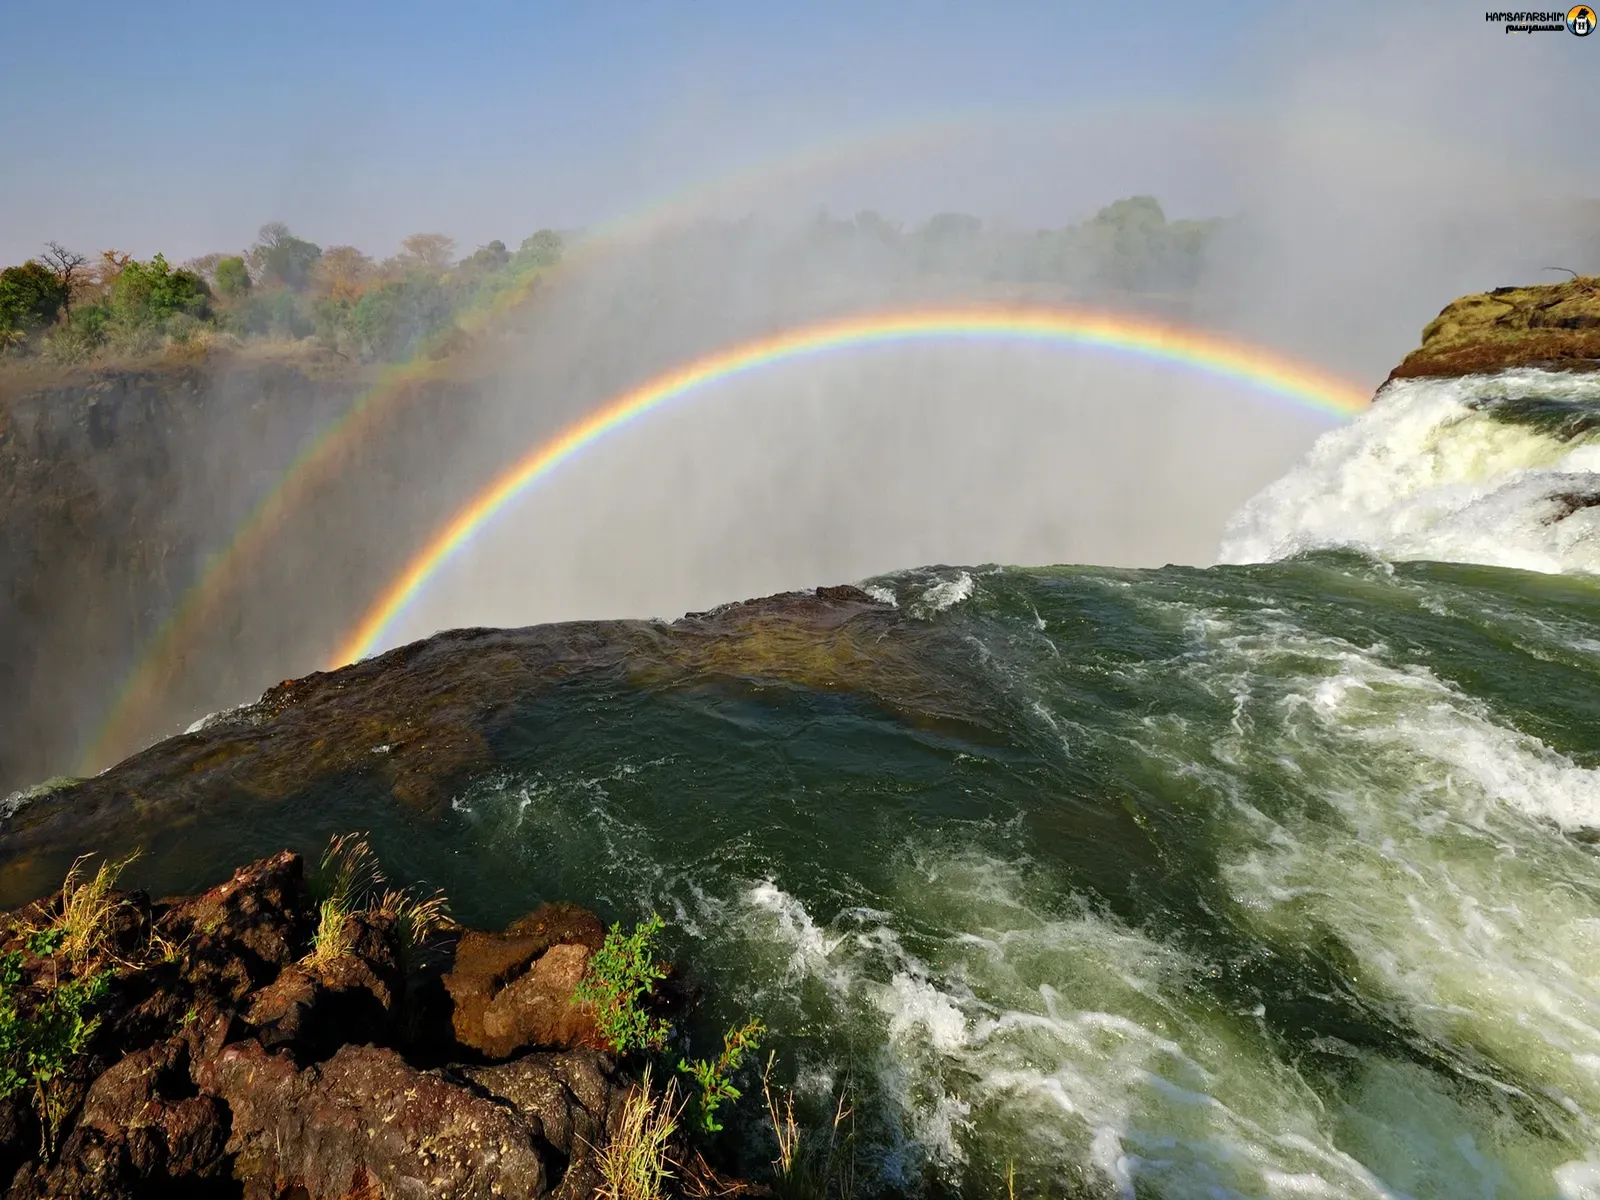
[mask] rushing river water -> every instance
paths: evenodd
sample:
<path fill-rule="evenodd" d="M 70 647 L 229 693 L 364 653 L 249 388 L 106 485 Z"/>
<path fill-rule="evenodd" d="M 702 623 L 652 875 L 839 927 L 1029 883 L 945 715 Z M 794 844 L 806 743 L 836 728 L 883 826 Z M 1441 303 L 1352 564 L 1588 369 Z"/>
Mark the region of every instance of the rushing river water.
<path fill-rule="evenodd" d="M 211 879 L 246 854 L 290 844 L 311 851 L 333 830 L 368 829 L 392 874 L 445 886 L 463 920 L 503 922 L 545 897 L 578 900 L 615 919 L 662 913 L 671 952 L 706 990 L 697 1044 L 748 1015 L 767 1021 L 779 1070 L 821 1118 L 844 1090 L 854 1099 L 859 1191 L 1003 1196 L 1010 1169 L 1018 1195 L 1181 1197 L 1571 1197 L 1600 1195 L 1600 597 L 1600 475 L 1600 387 L 1589 381 L 1522 372 L 1493 383 L 1401 384 L 1240 514 L 1213 569 L 937 568 L 867 581 L 905 631 L 882 643 L 905 685 L 886 695 L 731 668 L 716 658 L 662 679 L 582 671 L 531 699 L 492 737 L 493 763 L 455 790 L 443 815 L 421 816 L 348 779 L 182 825 L 155 810 L 142 834 L 147 879 L 173 887 Z M 754 1161 L 769 1157 L 757 1096 L 740 1110 Z"/>

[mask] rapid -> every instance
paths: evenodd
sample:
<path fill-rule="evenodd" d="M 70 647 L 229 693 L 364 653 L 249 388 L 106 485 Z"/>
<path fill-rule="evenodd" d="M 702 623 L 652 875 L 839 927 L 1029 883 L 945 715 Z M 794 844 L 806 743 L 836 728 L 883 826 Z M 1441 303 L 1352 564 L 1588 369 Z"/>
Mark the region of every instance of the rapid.
<path fill-rule="evenodd" d="M 463 920 L 504 922 L 543 898 L 577 900 L 611 919 L 667 918 L 669 950 L 707 997 L 694 1036 L 709 1047 L 727 1025 L 757 1015 L 770 1027 L 775 1073 L 823 1128 L 844 1103 L 857 1194 L 1109 1197 L 1600 1197 L 1600 468 L 1600 377 L 1522 370 L 1493 377 L 1391 383 L 1365 416 L 1322 437 L 1301 463 L 1233 518 L 1213 568 L 933 567 L 863 581 L 904 631 L 863 652 L 898 682 L 873 691 L 708 651 L 689 674 L 577 672 L 530 700 L 490 738 L 495 762 L 455 790 L 442 816 L 407 812 L 375 786 L 320 782 L 269 806 L 239 795 L 198 821 L 153 807 L 142 831 L 150 880 L 174 888 L 286 843 L 311 851 L 331 832 L 364 828 L 393 871 L 447 888 Z M 734 1118 L 754 1164 L 772 1156 L 756 1079 Z M 803 645 L 763 650 L 803 661 Z"/>

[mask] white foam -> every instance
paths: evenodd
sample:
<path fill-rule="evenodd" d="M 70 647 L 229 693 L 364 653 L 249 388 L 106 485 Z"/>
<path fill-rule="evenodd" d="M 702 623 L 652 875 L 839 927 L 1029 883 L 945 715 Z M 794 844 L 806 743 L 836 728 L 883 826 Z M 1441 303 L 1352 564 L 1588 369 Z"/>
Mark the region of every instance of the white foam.
<path fill-rule="evenodd" d="M 1527 426 L 1500 420 L 1472 405 L 1527 394 L 1600 404 L 1600 379 L 1526 369 L 1494 377 L 1400 381 L 1385 388 L 1371 408 L 1351 424 L 1324 434 L 1295 468 L 1250 500 L 1228 524 L 1217 560 L 1226 563 L 1274 561 L 1316 549 L 1353 548 L 1381 558 L 1472 562 L 1552 573 L 1600 572 L 1600 508 L 1580 508 L 1563 516 L 1554 494 L 1600 492 L 1600 440 L 1592 433 L 1566 442 Z"/>
<path fill-rule="evenodd" d="M 916 608 L 917 616 L 927 616 L 944 611 L 970 598 L 974 590 L 974 580 L 968 572 L 961 571 L 953 578 L 940 580 L 927 588 Z"/>
<path fill-rule="evenodd" d="M 1206 755 L 1172 746 L 1172 769 L 1219 794 L 1220 867 L 1243 920 L 1276 941 L 1338 940 L 1354 955 L 1362 989 L 1404 1007 L 1406 1023 L 1442 1044 L 1475 1046 L 1551 1097 L 1593 1138 L 1600 1133 L 1600 911 L 1600 868 L 1593 856 L 1553 829 L 1600 825 L 1600 776 L 1495 718 L 1487 708 L 1419 666 L 1391 663 L 1387 649 L 1303 633 L 1278 616 L 1199 616 L 1192 629 L 1204 648 L 1185 668 L 1193 680 L 1234 704 L 1234 724 Z"/>

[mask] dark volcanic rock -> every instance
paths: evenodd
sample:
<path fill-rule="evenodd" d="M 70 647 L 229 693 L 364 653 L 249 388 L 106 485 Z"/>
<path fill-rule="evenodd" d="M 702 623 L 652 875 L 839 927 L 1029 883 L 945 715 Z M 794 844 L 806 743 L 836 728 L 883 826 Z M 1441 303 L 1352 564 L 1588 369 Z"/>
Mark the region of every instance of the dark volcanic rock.
<path fill-rule="evenodd" d="M 233 1118 L 228 1150 L 237 1156 L 234 1170 L 248 1197 L 278 1197 L 295 1188 L 311 1200 L 365 1194 L 392 1198 L 539 1197 L 547 1192 L 542 1132 L 504 1105 L 432 1073 L 418 1071 L 389 1049 L 346 1046 L 324 1064 L 300 1069 L 287 1056 L 271 1054 L 254 1042 L 230 1046 L 198 1072 L 198 1083 L 227 1102 Z"/>
<path fill-rule="evenodd" d="M 237 870 L 227 882 L 196 897 L 172 902 L 158 919 L 158 926 L 171 943 L 184 947 L 182 974 L 197 993 L 225 1001 L 237 1002 L 254 989 L 269 983 L 291 962 L 310 937 L 313 917 L 300 856 L 287 851 Z"/>
<path fill-rule="evenodd" d="M 324 1057 L 346 1042 L 382 1042 L 389 1038 L 404 985 L 395 933 L 390 919 L 358 911 L 346 918 L 346 951 L 335 958 L 288 964 L 272 982 L 253 994 L 243 1019 L 255 1028 L 257 1038 L 266 1046 L 292 1044 L 312 1058 Z"/>
<path fill-rule="evenodd" d="M 183 1039 L 176 1039 L 129 1055 L 101 1074 L 90 1088 L 74 1133 L 66 1140 L 54 1168 L 36 1167 L 19 1178 L 9 1195 L 16 1200 L 24 1196 L 73 1197 L 136 1196 L 147 1194 L 152 1183 L 188 1182 L 192 1187 L 204 1181 L 220 1182 L 227 1177 L 224 1151 L 229 1129 L 229 1111 L 217 1097 L 198 1094 L 188 1075 L 189 1052 Z"/>
<path fill-rule="evenodd" d="M 600 1181 L 593 1148 L 604 1144 L 607 1130 L 616 1126 L 632 1083 L 620 1074 L 610 1056 L 584 1049 L 557 1053 L 535 1053 L 505 1064 L 461 1069 L 461 1073 L 493 1097 L 514 1107 L 531 1124 L 537 1123 L 561 1173 L 556 1195 L 564 1197 L 592 1197 Z"/>
<path fill-rule="evenodd" d="M 100 1023 L 92 1044 L 71 1062 L 61 1085 L 57 1148 L 46 1154 L 29 1092 L 0 1104 L 0 1167 L 11 1181 L 7 1200 L 177 1197 L 276 1200 L 396 1200 L 409 1197 L 591 1198 L 600 1182 L 600 1156 L 622 1113 L 635 1078 L 600 1048 L 590 1012 L 573 1002 L 574 989 L 605 933 L 597 916 L 573 905 L 546 905 L 498 934 L 467 930 L 458 936 L 451 972 L 432 975 L 440 996 L 461 1006 L 444 1010 L 444 1034 L 418 1023 L 392 917 L 360 908 L 349 915 L 338 948 L 311 954 L 312 905 L 299 856 L 282 853 L 238 869 L 227 882 L 199 895 L 152 904 L 136 894 L 112 894 L 133 915 L 114 917 L 113 929 L 143 936 L 140 946 L 113 940 L 109 957 L 75 967 L 63 958 L 22 954 L 23 1012 L 74 972 L 111 971 L 111 990 L 95 1010 Z M 17 951 L 57 903 L 43 900 L 0 918 L 4 949 Z M 687 1147 L 674 1142 L 671 1152 L 687 1162 Z"/>

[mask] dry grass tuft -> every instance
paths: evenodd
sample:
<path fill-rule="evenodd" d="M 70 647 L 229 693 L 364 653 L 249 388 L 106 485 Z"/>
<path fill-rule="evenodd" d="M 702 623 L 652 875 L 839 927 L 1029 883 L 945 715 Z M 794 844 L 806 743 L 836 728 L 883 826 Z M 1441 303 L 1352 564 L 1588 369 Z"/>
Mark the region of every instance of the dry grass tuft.
<path fill-rule="evenodd" d="M 601 1200 L 660 1200 L 666 1181 L 672 1178 L 667 1153 L 672 1136 L 678 1129 L 683 1107 L 674 1079 L 658 1094 L 652 1092 L 652 1069 L 647 1065 L 636 1089 L 628 1096 L 617 1128 L 600 1154 L 598 1163 L 603 1182 L 595 1194 Z"/>
<path fill-rule="evenodd" d="M 365 834 L 347 833 L 332 837 L 322 857 L 319 868 L 311 883 L 312 896 L 319 902 L 335 901 L 348 912 L 362 906 L 367 897 L 383 885 L 384 880 L 376 856 Z"/>
<path fill-rule="evenodd" d="M 82 878 L 81 866 L 91 855 L 81 856 L 72 863 L 63 881 L 61 910 L 47 928 L 56 935 L 58 951 L 77 969 L 93 959 L 104 957 L 111 930 L 112 917 L 123 902 L 110 895 L 122 872 L 140 856 L 137 850 L 119 861 L 104 860 L 91 878 Z"/>
<path fill-rule="evenodd" d="M 376 855 L 365 834 L 349 833 L 332 837 L 311 884 L 311 892 L 318 905 L 318 924 L 311 950 L 304 961 L 313 964 L 327 963 L 346 953 L 350 948 L 349 917 L 360 910 L 389 918 L 393 921 L 403 967 L 416 951 L 437 934 L 453 926 L 447 897 L 441 889 L 422 899 L 408 889 L 388 888 Z"/>
<path fill-rule="evenodd" d="M 452 927 L 454 922 L 450 915 L 448 899 L 442 889 L 427 898 L 419 898 L 409 891 L 401 889 L 388 889 L 375 899 L 371 907 L 377 913 L 389 916 L 393 920 L 403 962 L 409 960 L 417 949 L 427 943 L 436 935 Z"/>
<path fill-rule="evenodd" d="M 321 965 L 329 963 L 343 956 L 350 949 L 349 920 L 352 911 L 333 898 L 323 900 L 319 906 L 318 926 L 313 938 L 311 950 L 302 961 L 310 965 Z"/>
<path fill-rule="evenodd" d="M 855 1194 L 854 1107 L 848 1100 L 849 1085 L 839 1091 L 831 1124 L 822 1132 L 807 1133 L 795 1118 L 793 1092 L 783 1091 L 781 1100 L 775 1099 L 769 1079 L 775 1056 L 770 1054 L 761 1081 L 770 1124 L 778 1144 L 778 1156 L 773 1161 L 775 1194 L 784 1200 L 849 1200 Z"/>

